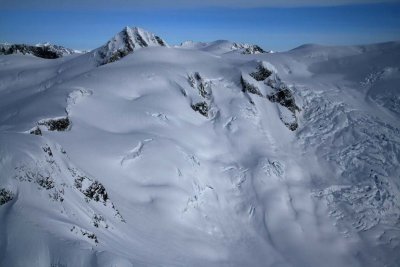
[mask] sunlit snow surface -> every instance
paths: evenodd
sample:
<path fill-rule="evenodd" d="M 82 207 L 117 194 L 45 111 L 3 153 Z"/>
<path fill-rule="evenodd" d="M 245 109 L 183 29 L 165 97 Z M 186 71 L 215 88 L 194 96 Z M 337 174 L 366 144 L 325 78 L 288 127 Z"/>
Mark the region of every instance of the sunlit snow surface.
<path fill-rule="evenodd" d="M 98 67 L 90 53 L 51 60 L 19 55 L 0 56 L 0 204 L 0 240 L 0 266 L 297 266 L 400 266 L 400 43 L 388 43 L 373 46 L 341 47 L 304 46 L 285 53 L 242 55 L 237 53 L 215 54 L 194 49 L 151 47 L 139 49 L 116 62 Z M 294 115 L 282 106 L 266 97 L 272 90 L 265 82 L 253 80 L 250 75 L 262 63 L 293 92 L 299 110 Z M 241 76 L 257 87 L 262 96 L 242 90 Z M 208 106 L 207 116 L 191 107 L 203 102 Z M 284 123 L 297 119 L 298 128 L 293 132 Z M 39 128 L 41 135 L 29 134 Z M 63 125 L 67 117 L 70 125 Z"/>

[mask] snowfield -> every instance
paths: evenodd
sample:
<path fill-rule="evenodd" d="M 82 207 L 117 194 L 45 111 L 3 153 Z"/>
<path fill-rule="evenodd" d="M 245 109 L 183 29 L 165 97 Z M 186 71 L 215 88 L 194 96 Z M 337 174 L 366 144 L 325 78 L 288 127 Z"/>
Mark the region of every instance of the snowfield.
<path fill-rule="evenodd" d="M 400 42 L 364 46 L 336 47 L 306 45 L 287 52 L 275 53 L 241 53 L 250 46 L 233 47 L 231 42 L 197 43 L 187 42 L 181 46 L 172 47 L 159 37 L 142 29 L 126 27 L 103 46 L 85 54 L 74 54 L 55 59 L 46 59 L 22 54 L 0 55 L 0 266 L 120 266 L 234 266 L 275 267 L 400 266 Z"/>

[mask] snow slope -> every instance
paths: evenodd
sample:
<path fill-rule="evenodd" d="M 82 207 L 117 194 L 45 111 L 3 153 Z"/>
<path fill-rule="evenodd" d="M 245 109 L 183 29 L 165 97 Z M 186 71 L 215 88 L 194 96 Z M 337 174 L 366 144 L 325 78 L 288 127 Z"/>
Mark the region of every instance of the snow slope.
<path fill-rule="evenodd" d="M 306 266 L 398 266 L 400 235 L 400 168 L 399 71 L 400 43 L 394 43 L 352 47 L 305 46 L 285 53 L 246 55 L 235 53 L 216 54 L 198 49 L 171 48 L 143 38 L 148 45 L 131 51 L 107 64 L 98 64 L 98 51 L 123 51 L 130 42 L 119 42 L 119 34 L 95 52 L 52 60 L 16 55 L 0 56 L 0 266 Z M 152 34 L 144 34 L 154 41 Z"/>

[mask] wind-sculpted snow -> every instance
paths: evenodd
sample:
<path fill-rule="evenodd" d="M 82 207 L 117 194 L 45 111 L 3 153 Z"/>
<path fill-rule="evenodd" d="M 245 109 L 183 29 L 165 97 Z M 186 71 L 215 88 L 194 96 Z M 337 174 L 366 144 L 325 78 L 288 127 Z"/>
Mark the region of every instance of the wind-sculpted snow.
<path fill-rule="evenodd" d="M 98 58 L 89 53 L 53 61 L 18 55 L 0 56 L 0 138 L 0 266 L 280 266 L 284 267 L 397 266 L 399 261 L 400 232 L 399 179 L 400 144 L 399 119 L 396 107 L 399 62 L 395 45 L 337 48 L 306 46 L 284 53 L 245 55 L 238 53 L 215 53 L 197 48 L 190 49 L 163 47 L 156 36 L 138 29 L 141 39 L 134 35 L 124 41 L 124 34 L 119 34 L 97 52 L 106 48 L 106 57 Z"/>
<path fill-rule="evenodd" d="M 79 103 L 82 99 L 82 98 L 87 97 L 92 95 L 93 93 L 91 90 L 83 88 L 77 88 L 70 93 L 69 94 L 67 100 L 67 104 L 66 111 L 68 115 L 71 111 L 74 104 L 75 105 Z"/>
<path fill-rule="evenodd" d="M 121 165 L 122 165 L 127 161 L 133 160 L 141 155 L 144 144 L 152 141 L 152 139 L 147 139 L 142 142 L 142 141 L 139 142 L 136 147 L 135 147 L 124 156 L 121 161 Z"/>

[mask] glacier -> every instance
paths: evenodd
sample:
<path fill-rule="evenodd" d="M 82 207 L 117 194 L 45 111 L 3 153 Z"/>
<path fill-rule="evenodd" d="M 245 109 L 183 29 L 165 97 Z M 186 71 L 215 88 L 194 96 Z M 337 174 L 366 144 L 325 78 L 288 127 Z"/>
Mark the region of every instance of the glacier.
<path fill-rule="evenodd" d="M 260 53 L 253 46 L 224 41 L 209 43 L 187 42 L 179 46 L 170 46 L 161 38 L 140 28 L 126 27 L 101 47 L 86 53 L 72 53 L 52 60 L 23 54 L 0 55 L 0 266 L 264 266 L 296 267 L 323 266 L 400 266 L 400 42 L 358 46 L 331 46 L 305 45 L 286 52 Z"/>

